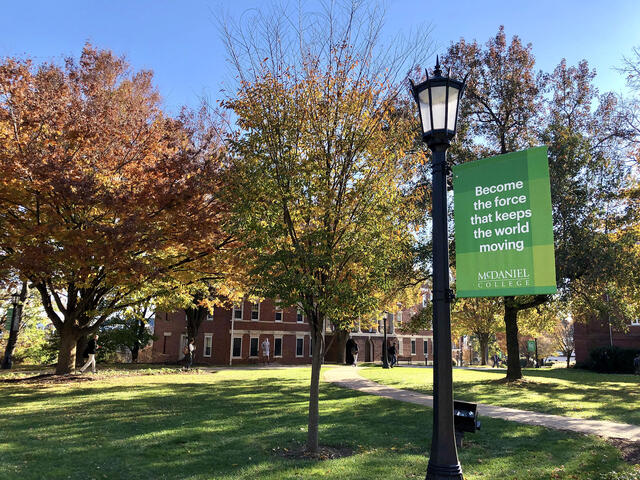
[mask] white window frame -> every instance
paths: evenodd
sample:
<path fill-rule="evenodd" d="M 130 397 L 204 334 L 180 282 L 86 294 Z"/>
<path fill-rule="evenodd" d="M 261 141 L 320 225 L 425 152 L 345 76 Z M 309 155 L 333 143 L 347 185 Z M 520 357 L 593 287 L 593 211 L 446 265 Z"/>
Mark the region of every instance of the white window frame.
<path fill-rule="evenodd" d="M 423 339 L 423 352 L 426 360 L 426 358 L 428 358 L 429 351 L 428 344 L 428 339 Z"/>
<path fill-rule="evenodd" d="M 209 358 L 212 356 L 213 348 L 213 335 L 211 334 L 205 334 L 204 336 L 203 351 L 203 357 Z M 208 356 L 206 352 L 207 350 L 207 340 L 209 340 L 209 353 Z"/>
<path fill-rule="evenodd" d="M 260 346 L 259 337 L 255 336 L 251 336 L 250 338 L 249 353 L 249 358 L 258 358 L 260 354 Z M 251 352 L 251 344 L 254 339 L 256 340 L 256 346 L 257 344 L 256 351 L 256 355 L 252 355 Z"/>
<path fill-rule="evenodd" d="M 274 336 L 274 342 L 273 346 L 274 358 L 282 358 L 283 354 L 283 348 L 284 344 L 283 340 L 283 336 Z M 279 339 L 280 341 L 281 346 L 280 349 L 280 354 L 278 355 L 276 355 L 276 340 Z"/>
<path fill-rule="evenodd" d="M 243 317 L 244 301 L 242 301 L 238 304 L 234 304 L 232 310 L 232 319 L 235 320 L 241 320 L 245 319 Z M 235 314 L 239 309 L 240 313 L 240 317 L 238 319 Z"/>
<path fill-rule="evenodd" d="M 277 322 L 283 322 L 284 312 L 281 306 L 276 305 L 275 307 L 274 314 L 274 321 Z M 278 312 L 280 315 L 280 319 L 277 318 Z"/>
<path fill-rule="evenodd" d="M 296 322 L 299 323 L 304 323 L 304 320 L 305 318 L 303 309 L 302 309 L 298 307 L 296 311 Z M 300 320 L 297 319 L 300 318 Z"/>
<path fill-rule="evenodd" d="M 403 348 L 403 343 L 404 345 L 403 339 L 399 338 L 398 341 L 398 355 L 402 356 L 404 355 Z"/>
<path fill-rule="evenodd" d="M 298 336 L 296 337 L 295 350 L 295 357 L 298 358 L 302 358 L 304 355 L 304 337 L 302 336 Z M 298 354 L 298 347 L 297 349 L 298 341 L 301 340 L 302 342 L 301 354 Z"/>
<path fill-rule="evenodd" d="M 207 315 L 205 320 L 208 321 L 213 321 L 214 319 L 214 318 L 215 306 L 210 313 L 208 310 Z"/>
<path fill-rule="evenodd" d="M 630 325 L 633 326 L 640 326 L 640 317 L 639 319 L 635 319 L 631 321 Z"/>
<path fill-rule="evenodd" d="M 257 302 L 251 302 L 251 320 L 254 321 L 259 321 L 260 319 L 260 303 L 259 301 Z M 254 311 L 257 311 L 257 318 L 253 318 Z M 257 304 L 257 310 L 254 310 L 254 306 L 256 306 Z"/>
<path fill-rule="evenodd" d="M 411 339 L 411 356 L 415 356 L 417 351 L 417 344 L 416 339 Z"/>
<path fill-rule="evenodd" d="M 242 354 L 243 338 L 242 336 L 234 336 L 232 340 L 232 358 L 242 358 Z M 239 355 L 233 355 L 233 344 L 235 341 L 235 339 L 239 339 L 240 341 Z"/>

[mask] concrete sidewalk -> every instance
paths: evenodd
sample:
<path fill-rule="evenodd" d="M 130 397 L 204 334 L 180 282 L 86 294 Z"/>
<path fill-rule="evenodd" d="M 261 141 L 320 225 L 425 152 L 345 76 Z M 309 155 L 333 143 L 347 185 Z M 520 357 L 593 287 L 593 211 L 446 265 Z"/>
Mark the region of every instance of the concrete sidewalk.
<path fill-rule="evenodd" d="M 640 441 L 640 426 L 596 420 L 577 418 L 546 414 L 490 405 L 478 404 L 478 415 L 483 416 L 550 428 L 600 436 L 607 438 L 620 438 L 632 441 Z M 339 386 L 387 398 L 432 407 L 434 402 L 432 396 L 406 390 L 385 386 L 361 377 L 358 373 L 358 369 L 353 367 L 339 367 L 326 370 L 324 374 L 324 379 Z"/>

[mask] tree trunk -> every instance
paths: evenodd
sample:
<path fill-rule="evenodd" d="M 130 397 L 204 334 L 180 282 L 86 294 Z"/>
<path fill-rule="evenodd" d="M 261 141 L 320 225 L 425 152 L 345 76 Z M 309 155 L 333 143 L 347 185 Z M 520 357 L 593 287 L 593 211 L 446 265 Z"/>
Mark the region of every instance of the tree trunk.
<path fill-rule="evenodd" d="M 76 356 L 76 350 L 79 334 L 72 328 L 68 328 L 60 330 L 60 344 L 58 356 L 58 361 L 55 373 L 61 375 L 70 373 L 74 368 Z"/>
<path fill-rule="evenodd" d="M 570 359 L 571 355 L 573 352 L 573 350 L 569 350 L 568 352 L 565 352 L 567 356 L 567 369 L 570 368 Z"/>
<path fill-rule="evenodd" d="M 19 304 L 15 306 L 12 314 L 13 318 L 10 327 L 9 336 L 5 350 L 5 354 L 3 358 L 1 368 L 4 369 L 11 369 L 13 362 L 13 353 L 18 337 L 20 324 L 21 324 L 23 308 L 27 300 L 29 290 L 27 281 L 24 281 L 21 288 Z"/>
<path fill-rule="evenodd" d="M 196 305 L 193 307 L 185 309 L 186 317 L 186 325 L 188 338 L 195 340 L 198 334 L 200 326 L 206 317 L 208 313 L 208 309 L 200 305 Z"/>
<path fill-rule="evenodd" d="M 82 335 L 77 339 L 76 345 L 75 362 L 76 368 L 80 368 L 84 365 L 85 361 L 83 354 L 88 344 L 88 335 Z"/>
<path fill-rule="evenodd" d="M 308 428 L 307 443 L 306 450 L 310 453 L 316 453 L 318 449 L 319 406 L 319 382 L 321 367 L 323 361 L 323 357 L 322 353 L 324 348 L 322 335 L 320 329 L 316 328 L 312 325 L 313 344 L 312 361 L 309 402 Z"/>
<path fill-rule="evenodd" d="M 345 330 L 336 330 L 334 334 L 336 337 L 337 361 L 338 364 L 345 364 L 346 360 L 346 343 L 349 337 L 350 332 Z"/>
<path fill-rule="evenodd" d="M 504 319 L 506 331 L 506 335 L 508 362 L 506 379 L 509 381 L 514 381 L 522 378 L 522 373 L 520 363 L 518 336 L 518 328 L 517 321 L 518 309 L 511 304 L 512 297 L 505 297 L 504 306 L 505 304 Z"/>
<path fill-rule="evenodd" d="M 476 334 L 480 343 L 481 359 L 481 365 L 488 365 L 488 352 L 489 334 Z"/>
<path fill-rule="evenodd" d="M 134 341 L 133 348 L 131 349 L 132 359 L 132 363 L 137 363 L 141 343 L 140 339 L 141 339 L 145 329 L 145 324 L 142 320 L 137 320 L 138 324 L 137 325 L 136 338 Z"/>

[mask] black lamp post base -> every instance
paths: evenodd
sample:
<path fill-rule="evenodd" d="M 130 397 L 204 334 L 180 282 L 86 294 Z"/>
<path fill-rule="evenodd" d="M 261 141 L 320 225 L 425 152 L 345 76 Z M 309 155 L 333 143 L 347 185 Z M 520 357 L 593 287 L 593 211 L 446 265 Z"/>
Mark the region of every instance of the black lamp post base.
<path fill-rule="evenodd" d="M 459 463 L 454 465 L 437 465 L 433 464 L 429 461 L 426 478 L 426 480 L 449 480 L 453 479 L 458 480 L 464 480 L 461 467 Z"/>

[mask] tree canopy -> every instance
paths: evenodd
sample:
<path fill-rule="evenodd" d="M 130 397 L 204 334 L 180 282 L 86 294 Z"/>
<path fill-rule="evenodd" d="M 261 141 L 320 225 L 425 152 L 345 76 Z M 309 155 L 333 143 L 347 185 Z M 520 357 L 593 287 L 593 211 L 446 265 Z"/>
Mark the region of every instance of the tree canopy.
<path fill-rule="evenodd" d="M 131 304 L 130 295 L 157 280 L 167 281 L 167 274 L 184 275 L 197 263 L 200 271 L 212 270 L 212 265 L 203 262 L 230 242 L 223 230 L 225 208 L 218 194 L 224 158 L 216 129 L 206 127 L 202 116 L 185 112 L 178 119 L 163 115 L 150 71 L 131 72 L 125 60 L 86 44 L 78 61 L 68 58 L 63 67 L 53 64 L 34 65 L 30 60 L 6 59 L 0 65 L 0 202 L 0 264 L 29 279 L 41 295 L 44 309 L 62 337 L 57 372 L 66 373 L 72 368 L 75 343 L 82 336 L 94 331 L 113 313 Z"/>

